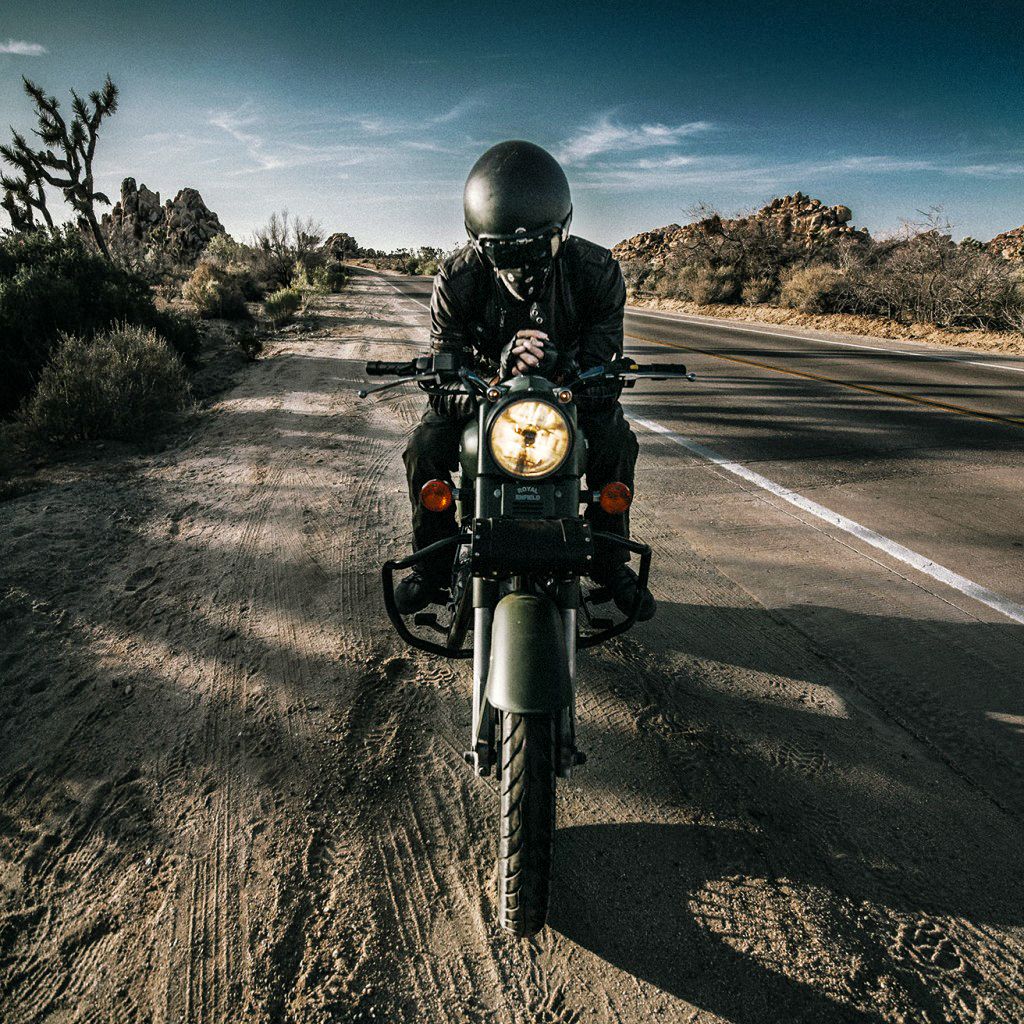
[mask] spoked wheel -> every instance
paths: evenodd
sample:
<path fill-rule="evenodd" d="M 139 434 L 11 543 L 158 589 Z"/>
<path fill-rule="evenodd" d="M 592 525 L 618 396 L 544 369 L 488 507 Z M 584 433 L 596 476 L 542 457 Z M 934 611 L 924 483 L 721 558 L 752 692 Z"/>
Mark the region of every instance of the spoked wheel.
<path fill-rule="evenodd" d="M 499 874 L 499 920 L 502 927 L 518 936 L 531 936 L 544 926 L 548 911 L 555 823 L 556 717 L 551 715 L 522 715 L 502 711 L 500 720 L 501 752 Z"/>

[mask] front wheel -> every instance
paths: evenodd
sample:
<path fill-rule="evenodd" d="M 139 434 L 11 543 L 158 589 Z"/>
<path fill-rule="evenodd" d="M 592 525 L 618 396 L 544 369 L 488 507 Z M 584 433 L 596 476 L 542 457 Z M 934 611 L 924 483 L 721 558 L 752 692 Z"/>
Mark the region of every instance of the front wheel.
<path fill-rule="evenodd" d="M 499 919 L 502 927 L 518 936 L 531 936 L 544 926 L 548 910 L 555 823 L 556 737 L 557 717 L 549 714 L 523 715 L 502 711 L 500 723 L 501 747 L 501 790 L 499 860 Z"/>

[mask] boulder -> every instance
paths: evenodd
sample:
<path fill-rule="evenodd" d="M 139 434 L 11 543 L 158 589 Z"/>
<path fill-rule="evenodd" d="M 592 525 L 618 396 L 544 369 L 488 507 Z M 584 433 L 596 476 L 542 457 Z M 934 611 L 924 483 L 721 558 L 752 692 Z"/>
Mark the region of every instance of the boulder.
<path fill-rule="evenodd" d="M 1024 262 L 1024 225 L 999 234 L 987 243 L 985 247 L 991 252 L 1008 260 L 1016 262 Z"/>
<path fill-rule="evenodd" d="M 674 224 L 641 233 L 617 244 L 611 251 L 619 261 L 639 260 L 654 268 L 662 267 L 675 249 L 698 238 L 719 236 L 757 222 L 778 232 L 784 237 L 796 239 L 809 250 L 824 242 L 844 237 L 855 239 L 868 239 L 867 231 L 851 227 L 852 211 L 844 205 L 826 206 L 818 199 L 809 197 L 798 191 L 792 195 L 775 198 L 760 210 L 746 217 L 724 219 L 715 214 L 685 226 Z"/>
<path fill-rule="evenodd" d="M 177 261 L 190 265 L 196 262 L 212 237 L 226 233 L 216 214 L 207 207 L 198 191 L 192 188 L 182 188 L 174 198 L 161 205 L 159 193 L 149 190 L 144 184 L 137 186 L 135 180 L 129 177 L 122 181 L 120 198 L 111 211 L 103 215 L 101 227 L 111 243 L 133 241 L 146 249 L 159 248 Z"/>

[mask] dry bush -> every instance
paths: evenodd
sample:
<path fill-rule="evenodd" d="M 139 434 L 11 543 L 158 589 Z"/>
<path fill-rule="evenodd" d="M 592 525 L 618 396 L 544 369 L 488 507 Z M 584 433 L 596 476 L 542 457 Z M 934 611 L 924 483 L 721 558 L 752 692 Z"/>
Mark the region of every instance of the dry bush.
<path fill-rule="evenodd" d="M 275 326 L 284 322 L 296 313 L 303 305 L 303 296 L 300 290 L 292 288 L 282 288 L 270 295 L 264 302 L 264 312 Z"/>
<path fill-rule="evenodd" d="M 327 255 L 321 246 L 325 236 L 322 227 L 311 218 L 290 220 L 287 210 L 273 213 L 265 226 L 254 232 L 252 247 L 256 254 L 255 274 L 267 291 L 287 286 L 298 263 L 302 263 L 309 272 L 314 272 L 326 262 Z"/>
<path fill-rule="evenodd" d="M 169 416 L 188 403 L 188 386 L 182 361 L 154 331 L 125 324 L 90 339 L 67 335 L 40 376 L 37 386 L 21 417 L 29 431 L 44 440 L 62 444 L 99 439 L 143 439 Z"/>
<path fill-rule="evenodd" d="M 182 291 L 183 298 L 194 305 L 201 318 L 247 319 L 249 314 L 240 284 L 234 276 L 221 271 L 210 262 L 200 262 L 184 285 Z"/>
<path fill-rule="evenodd" d="M 348 272 L 342 263 L 332 260 L 314 272 L 312 279 L 316 290 L 324 294 L 339 293 L 348 281 Z"/>
<path fill-rule="evenodd" d="M 201 256 L 201 262 L 209 264 L 223 275 L 231 277 L 247 300 L 259 300 L 263 298 L 267 289 L 259 279 L 262 268 L 262 256 L 251 246 L 237 241 L 225 234 L 214 236 Z"/>
<path fill-rule="evenodd" d="M 741 291 L 741 301 L 747 305 L 766 303 L 775 296 L 777 285 L 776 280 L 772 277 L 762 276 L 749 279 L 743 283 Z"/>
<path fill-rule="evenodd" d="M 704 265 L 684 266 L 664 271 L 654 282 L 654 293 L 660 296 L 692 301 L 702 305 L 737 302 L 741 283 L 734 267 L 728 266 L 711 267 Z"/>
<path fill-rule="evenodd" d="M 782 305 L 812 313 L 828 313 L 840 311 L 842 304 L 841 298 L 844 290 L 844 275 L 838 269 L 825 265 L 819 265 L 794 269 L 784 274 L 779 289 L 780 301 Z"/>
<path fill-rule="evenodd" d="M 192 362 L 198 354 L 201 340 L 193 321 L 157 308 L 146 282 L 91 251 L 80 233 L 68 227 L 52 231 L 37 230 L 0 235 L 0 417 L 11 415 L 30 394 L 41 371 L 65 333 L 88 337 L 124 321 L 156 329 L 183 358 Z"/>
<path fill-rule="evenodd" d="M 847 306 L 851 311 L 882 315 L 898 321 L 932 323 L 942 327 L 1013 329 L 1024 307 L 1024 287 L 1018 267 L 968 240 L 958 244 L 952 238 L 940 212 L 933 210 L 922 223 L 907 223 L 899 236 L 875 243 L 863 258 L 843 268 L 847 284 Z"/>
<path fill-rule="evenodd" d="M 719 266 L 717 267 L 698 267 L 691 277 L 689 283 L 689 298 L 698 304 L 705 305 L 720 303 L 734 303 L 740 294 L 740 278 L 735 268 L 731 266 Z"/>

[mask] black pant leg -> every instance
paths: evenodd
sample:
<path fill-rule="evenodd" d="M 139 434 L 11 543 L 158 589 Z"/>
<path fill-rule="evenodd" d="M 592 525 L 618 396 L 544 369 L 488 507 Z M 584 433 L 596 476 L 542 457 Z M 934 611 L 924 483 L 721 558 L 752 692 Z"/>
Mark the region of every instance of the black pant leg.
<path fill-rule="evenodd" d="M 605 484 L 618 481 L 626 484 L 633 492 L 636 459 L 639 451 L 638 441 L 625 418 L 621 405 L 617 402 L 612 409 L 605 412 L 580 412 L 579 421 L 588 442 L 588 458 L 586 480 L 588 490 L 599 491 Z M 596 504 L 588 507 L 585 514 L 593 529 L 629 538 L 629 514 L 607 514 Z M 595 545 L 595 560 L 598 566 L 629 561 L 629 553 L 623 549 L 597 541 Z"/>
<path fill-rule="evenodd" d="M 452 471 L 458 467 L 459 444 L 465 420 L 445 417 L 428 408 L 410 437 L 403 454 L 412 508 L 413 549 L 417 550 L 458 533 L 454 507 L 444 512 L 430 512 L 420 504 L 419 495 L 422 485 L 435 478 L 452 484 Z M 424 566 L 425 571 L 447 582 L 454 551 L 433 559 Z"/>

